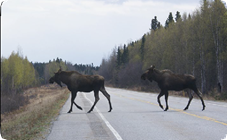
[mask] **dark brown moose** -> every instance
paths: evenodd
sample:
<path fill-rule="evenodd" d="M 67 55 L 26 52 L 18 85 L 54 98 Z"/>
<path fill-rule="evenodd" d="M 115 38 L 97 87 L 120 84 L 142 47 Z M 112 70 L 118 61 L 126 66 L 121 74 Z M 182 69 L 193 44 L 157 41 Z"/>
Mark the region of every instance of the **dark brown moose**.
<path fill-rule="evenodd" d="M 172 71 L 168 70 L 161 70 L 155 69 L 155 66 L 151 66 L 151 67 L 147 69 L 147 70 L 143 75 L 142 73 L 141 79 L 145 80 L 147 79 L 151 82 L 153 80 L 157 82 L 159 87 L 161 90 L 161 91 L 157 98 L 159 105 L 163 110 L 163 106 L 161 105 L 160 98 L 160 96 L 161 98 L 164 94 L 165 96 L 166 107 L 164 111 L 167 111 L 169 107 L 168 106 L 168 92 L 169 90 L 180 91 L 186 89 L 190 89 L 194 91 L 197 94 L 201 101 L 203 106 L 203 110 L 205 109 L 205 105 L 202 97 L 202 93 L 198 90 L 196 84 L 196 80 L 194 76 L 185 74 L 182 75 L 178 74 L 174 74 Z M 184 110 L 187 110 L 189 106 L 192 99 L 193 99 L 193 95 L 191 93 L 187 93 L 189 94 L 189 100 L 187 105 Z"/>
<path fill-rule="evenodd" d="M 54 76 L 49 79 L 49 83 L 53 83 L 55 82 L 60 86 L 62 87 L 61 82 L 67 85 L 68 88 L 71 92 L 71 106 L 69 111 L 67 112 L 70 113 L 72 112 L 73 103 L 75 104 L 78 109 L 82 110 L 82 108 L 74 102 L 75 97 L 76 99 L 77 93 L 78 91 L 85 92 L 89 92 L 94 91 L 95 101 L 93 105 L 89 111 L 87 112 L 89 113 L 93 110 L 96 104 L 99 100 L 99 91 L 101 91 L 108 100 L 110 109 L 109 110 L 110 113 L 112 109 L 111 101 L 110 100 L 110 96 L 105 89 L 104 84 L 104 77 L 103 77 L 99 75 L 83 75 L 75 71 L 63 71 L 60 69 Z"/>

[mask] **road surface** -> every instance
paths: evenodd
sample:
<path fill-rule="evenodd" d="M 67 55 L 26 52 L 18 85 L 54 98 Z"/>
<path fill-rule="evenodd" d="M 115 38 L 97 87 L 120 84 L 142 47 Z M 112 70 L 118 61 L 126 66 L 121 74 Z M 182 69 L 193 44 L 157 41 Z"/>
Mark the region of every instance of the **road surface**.
<path fill-rule="evenodd" d="M 51 132 L 47 138 L 47 140 L 221 140 L 225 138 L 227 134 L 227 102 L 218 102 L 205 100 L 206 110 L 201 112 L 202 106 L 201 101 L 197 99 L 193 99 L 189 108 L 186 112 L 182 110 L 186 105 L 188 101 L 188 98 L 169 96 L 169 105 L 170 109 L 166 112 L 159 107 L 157 103 L 157 94 L 146 93 L 112 88 L 106 88 L 107 92 L 111 95 L 111 99 L 113 108 L 112 112 L 108 113 L 109 107 L 106 97 L 105 98 L 100 91 L 100 99 L 92 113 L 86 113 L 90 108 L 94 101 L 94 93 L 78 93 L 75 102 L 83 108 L 82 111 L 73 106 L 73 112 L 69 114 L 67 112 L 70 107 L 70 97 L 63 107 L 57 120 L 53 124 Z M 165 106 L 164 97 L 161 97 L 162 104 Z"/>

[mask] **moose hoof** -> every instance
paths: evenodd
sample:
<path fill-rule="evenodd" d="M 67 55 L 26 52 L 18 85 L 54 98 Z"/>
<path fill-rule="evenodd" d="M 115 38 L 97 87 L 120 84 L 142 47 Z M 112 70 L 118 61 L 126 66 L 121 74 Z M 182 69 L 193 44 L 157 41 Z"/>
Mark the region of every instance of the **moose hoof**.
<path fill-rule="evenodd" d="M 185 111 L 189 108 L 187 107 L 183 110 Z"/>
<path fill-rule="evenodd" d="M 92 109 L 91 109 L 86 113 L 89 113 L 94 110 Z"/>
<path fill-rule="evenodd" d="M 167 111 L 168 110 L 168 106 L 167 108 L 163 111 Z"/>
<path fill-rule="evenodd" d="M 71 110 L 66 113 L 71 113 L 72 111 Z"/>
<path fill-rule="evenodd" d="M 203 112 L 205 109 L 205 105 L 202 110 Z"/>

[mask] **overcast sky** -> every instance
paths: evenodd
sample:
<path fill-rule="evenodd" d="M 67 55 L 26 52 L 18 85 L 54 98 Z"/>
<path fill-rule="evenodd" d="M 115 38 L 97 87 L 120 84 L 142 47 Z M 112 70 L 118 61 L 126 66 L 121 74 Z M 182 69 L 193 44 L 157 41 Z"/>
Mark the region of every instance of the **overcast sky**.
<path fill-rule="evenodd" d="M 3 3 L 2 10 L 2 15 L 1 19 L 2 23 L 2 37 L 1 56 L 8 57 L 14 51 L 16 52 L 19 47 L 25 57 L 27 55 L 28 60 L 34 62 L 48 62 L 48 61 L 58 57 L 75 64 L 76 63 L 100 65 L 103 58 L 107 58 L 115 46 L 123 45 L 141 38 L 143 34 L 149 32 L 151 20 L 155 15 L 163 26 L 170 12 L 175 16 L 177 10 L 183 15 L 184 11 L 188 14 L 191 13 L 200 6 L 200 0 L 9 0 Z"/>

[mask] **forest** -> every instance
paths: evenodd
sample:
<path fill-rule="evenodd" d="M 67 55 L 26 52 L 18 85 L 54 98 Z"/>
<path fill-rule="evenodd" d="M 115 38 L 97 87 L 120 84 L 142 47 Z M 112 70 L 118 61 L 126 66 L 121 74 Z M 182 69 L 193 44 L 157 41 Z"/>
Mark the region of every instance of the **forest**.
<path fill-rule="evenodd" d="M 184 13 L 182 16 L 177 10 L 174 18 L 173 12 L 170 12 L 164 26 L 159 23 L 157 15 L 151 21 L 150 30 L 141 37 L 142 38 L 124 45 L 113 48 L 111 55 L 107 59 L 103 59 L 99 70 L 99 74 L 104 76 L 109 83 L 115 87 L 130 88 L 136 88 L 139 90 L 144 90 L 148 89 L 157 90 L 157 84 L 146 82 L 140 80 L 141 73 L 142 73 L 153 64 L 158 69 L 168 69 L 176 73 L 183 74 L 191 74 L 195 76 L 197 80 L 197 85 L 203 94 L 210 95 L 218 99 L 227 99 L 227 19 L 227 10 L 224 4 L 219 0 L 210 1 L 206 0 L 203 0 L 201 6 L 192 13 L 188 14 Z"/>

